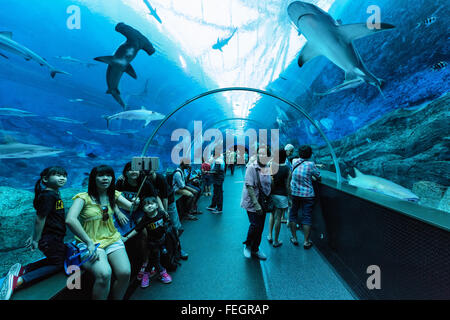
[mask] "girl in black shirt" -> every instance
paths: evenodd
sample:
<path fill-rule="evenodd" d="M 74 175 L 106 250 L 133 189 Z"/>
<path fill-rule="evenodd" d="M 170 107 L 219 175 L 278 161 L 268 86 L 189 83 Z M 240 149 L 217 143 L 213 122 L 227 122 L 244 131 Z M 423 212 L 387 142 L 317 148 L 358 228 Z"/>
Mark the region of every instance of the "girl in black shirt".
<path fill-rule="evenodd" d="M 67 180 L 67 173 L 64 168 L 55 166 L 44 169 L 40 174 L 40 178 L 35 185 L 35 197 L 33 203 L 37 215 L 32 236 L 27 240 L 26 245 L 33 251 L 38 248 L 42 251 L 46 258 L 24 266 L 22 266 L 18 263 L 11 267 L 0 289 L 0 300 L 9 300 L 13 290 L 25 284 L 45 277 L 61 270 L 63 267 L 66 254 L 66 246 L 64 242 L 66 231 L 64 205 L 59 192 L 59 189 L 64 186 Z"/>
<path fill-rule="evenodd" d="M 159 279 L 164 283 L 171 283 L 172 279 L 165 269 L 161 266 L 160 259 L 160 255 L 161 249 L 164 244 L 166 231 L 165 224 L 169 219 L 166 213 L 159 210 L 157 200 L 155 197 L 147 197 L 142 202 L 142 208 L 145 214 L 136 227 L 130 234 L 121 238 L 125 242 L 132 237 L 133 237 L 144 230 L 147 232 L 147 242 L 149 250 L 149 261 L 148 270 L 152 270 L 153 266 L 159 274 Z M 143 288 L 148 287 L 149 283 L 149 279 L 152 274 L 148 272 L 144 272 L 141 284 Z"/>

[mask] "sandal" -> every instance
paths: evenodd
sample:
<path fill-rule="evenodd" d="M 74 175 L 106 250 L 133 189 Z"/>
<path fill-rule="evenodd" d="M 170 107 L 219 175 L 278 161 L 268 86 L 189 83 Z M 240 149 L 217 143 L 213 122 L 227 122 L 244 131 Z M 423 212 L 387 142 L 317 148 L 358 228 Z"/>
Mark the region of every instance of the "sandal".
<path fill-rule="evenodd" d="M 268 235 L 267 238 L 267 239 L 270 244 L 272 244 L 273 241 L 272 238 L 271 239 Z"/>
<path fill-rule="evenodd" d="M 292 236 L 290 239 L 290 242 L 296 246 L 300 245 L 299 244 L 297 240 L 295 240 Z"/>
<path fill-rule="evenodd" d="M 273 245 L 274 248 L 280 247 L 283 243 L 281 242 L 283 241 L 277 241 L 279 242 L 274 242 Z"/>
<path fill-rule="evenodd" d="M 311 248 L 313 244 L 312 243 L 311 241 L 308 241 L 307 244 L 304 244 L 304 249 L 306 249 L 306 250 Z"/>

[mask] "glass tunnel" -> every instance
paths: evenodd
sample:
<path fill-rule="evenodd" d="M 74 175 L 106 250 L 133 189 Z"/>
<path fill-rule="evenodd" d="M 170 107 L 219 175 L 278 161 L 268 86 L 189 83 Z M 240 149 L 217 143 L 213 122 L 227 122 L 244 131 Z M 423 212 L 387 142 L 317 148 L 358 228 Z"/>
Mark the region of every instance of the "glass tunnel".
<path fill-rule="evenodd" d="M 304 1 L 282 0 L 1 0 L 0 30 L 0 300 L 126 299 L 131 300 L 359 300 L 450 299 L 450 187 L 449 6 L 444 0 L 312 0 Z M 102 290 L 94 266 L 96 258 L 112 269 L 111 288 Z M 128 173 L 140 171 L 136 162 L 151 159 L 151 167 L 137 173 L 138 190 Z M 257 209 L 265 189 L 277 210 Z M 164 230 L 158 243 L 150 241 L 155 229 Z M 257 184 L 255 180 L 266 167 L 273 171 Z M 283 167 L 287 168 L 286 183 L 278 183 Z M 178 262 L 173 269 L 168 267 L 172 253 Z M 260 163 L 260 150 L 265 151 L 266 164 Z M 168 251 L 168 241 L 179 244 Z M 284 189 L 282 198 L 274 191 Z M 153 204 L 159 208 L 147 214 Z M 76 266 L 72 274 L 66 265 Z"/>

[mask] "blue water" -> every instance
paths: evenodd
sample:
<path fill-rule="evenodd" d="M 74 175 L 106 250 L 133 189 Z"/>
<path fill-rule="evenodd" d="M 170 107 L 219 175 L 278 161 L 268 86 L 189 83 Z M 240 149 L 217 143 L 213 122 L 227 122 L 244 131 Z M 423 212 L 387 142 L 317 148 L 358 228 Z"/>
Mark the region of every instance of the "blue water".
<path fill-rule="evenodd" d="M 108 12 L 100 12 L 84 5 L 85 1 L 51 1 L 3 0 L 0 12 L 0 31 L 13 31 L 13 39 L 47 59 L 49 63 L 71 75 L 57 74 L 55 79 L 51 79 L 47 68 L 5 52 L 9 59 L 0 58 L 0 108 L 15 108 L 34 113 L 36 117 L 16 117 L 0 116 L 0 137 L 5 141 L 14 140 L 21 143 L 41 145 L 64 150 L 58 157 L 45 157 L 29 159 L 1 159 L 0 184 L 30 190 L 40 170 L 51 164 L 62 165 L 69 171 L 68 185 L 79 186 L 84 178 L 83 173 L 102 163 L 109 164 L 120 173 L 124 164 L 135 155 L 139 155 L 157 123 L 142 128 L 142 122 L 125 121 L 113 123 L 111 130 L 134 130 L 138 132 L 115 135 L 94 134 L 91 130 L 106 130 L 106 122 L 103 117 L 123 110 L 110 95 L 105 94 L 107 88 L 105 79 L 106 65 L 93 61 L 94 57 L 112 54 L 125 39 L 113 29 L 117 22 L 123 21 L 137 28 L 147 36 L 157 49 L 157 53 L 150 57 L 141 51 L 132 64 L 138 75 L 138 81 L 124 74 L 120 84 L 122 95 L 134 109 L 144 105 L 151 110 L 167 114 L 187 99 L 217 86 L 202 75 L 201 66 L 195 63 L 196 57 L 185 57 L 191 70 L 182 70 L 177 53 L 183 53 L 178 44 L 157 29 L 155 20 L 152 25 L 140 15 L 120 1 L 95 1 L 100 4 L 108 3 Z M 368 19 L 367 6 L 375 4 L 381 7 L 381 21 L 396 25 L 395 29 L 355 41 L 355 45 L 367 67 L 374 75 L 386 81 L 383 91 L 384 99 L 375 88 L 366 84 L 318 99 L 313 97 L 313 92 L 323 92 L 344 81 L 344 72 L 324 58 L 317 58 L 299 70 L 296 59 L 281 72 L 284 79 L 277 79 L 267 86 L 282 97 L 298 103 L 318 121 L 322 119 L 333 120 L 330 128 L 322 127 L 331 141 L 351 134 L 394 109 L 413 107 L 435 99 L 448 92 L 450 68 L 434 71 L 430 67 L 441 61 L 449 61 L 449 9 L 445 1 L 409 1 L 405 0 L 338 1 L 329 9 L 332 15 L 346 23 L 364 22 Z M 230 106 L 218 98 L 209 97 L 191 105 L 188 110 L 175 115 L 160 131 L 150 150 L 151 155 L 160 156 L 163 169 L 173 165 L 170 161 L 170 133 L 178 127 L 193 129 L 192 119 L 211 123 L 230 116 Z M 249 118 L 266 123 L 268 128 L 277 127 L 276 119 L 282 109 L 284 124 L 280 142 L 323 144 L 322 138 L 297 112 L 279 102 L 264 98 L 251 110 Z M 80 6 L 82 13 L 81 30 L 71 30 L 66 27 L 67 7 L 72 4 Z M 71 56 L 97 65 L 89 68 L 58 60 L 54 56 Z M 87 122 L 83 125 L 66 123 L 49 120 L 48 116 L 57 116 Z M 433 14 L 437 17 L 437 21 L 428 26 L 415 27 Z M 148 95 L 141 97 L 135 95 L 143 90 L 146 79 L 150 88 Z M 283 6 L 291 1 L 284 1 L 280 8 L 280 22 L 286 15 Z M 260 39 L 273 40 L 265 28 Z M 85 102 L 70 102 L 69 99 L 83 99 Z M 254 1 L 241 1 L 256 6 Z M 275 5 L 274 1 L 267 1 L 267 5 Z M 285 22 L 288 33 L 290 24 Z"/>

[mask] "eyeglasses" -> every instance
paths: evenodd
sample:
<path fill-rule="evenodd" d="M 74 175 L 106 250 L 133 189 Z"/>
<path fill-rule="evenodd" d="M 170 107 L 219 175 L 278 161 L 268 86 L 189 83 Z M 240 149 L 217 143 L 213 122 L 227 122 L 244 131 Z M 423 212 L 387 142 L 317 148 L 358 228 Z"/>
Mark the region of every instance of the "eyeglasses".
<path fill-rule="evenodd" d="M 102 219 L 103 221 L 107 221 L 109 218 L 108 210 L 108 206 L 103 206 L 101 207 L 103 216 Z"/>

